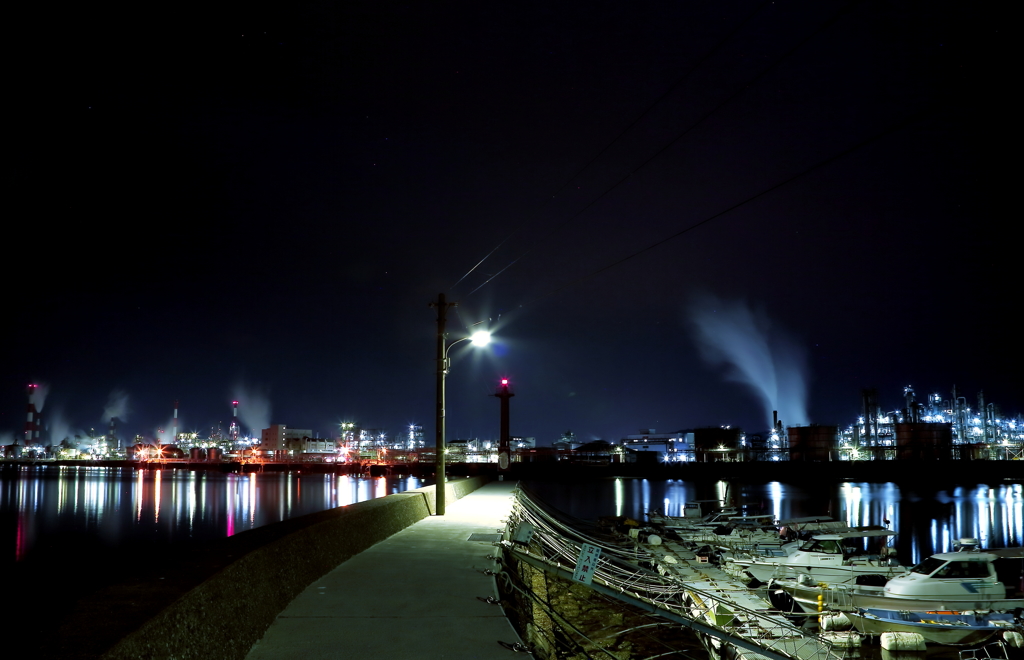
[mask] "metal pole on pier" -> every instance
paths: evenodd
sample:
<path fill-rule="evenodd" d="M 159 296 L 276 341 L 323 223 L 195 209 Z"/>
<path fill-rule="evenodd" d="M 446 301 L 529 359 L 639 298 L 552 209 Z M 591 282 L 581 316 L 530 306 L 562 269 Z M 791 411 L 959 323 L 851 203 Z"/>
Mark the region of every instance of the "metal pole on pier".
<path fill-rule="evenodd" d="M 446 314 L 449 307 L 453 307 L 458 304 L 446 302 L 445 295 L 441 292 L 436 303 L 430 303 L 431 307 L 437 307 L 436 368 L 436 403 L 435 428 L 436 494 L 435 515 L 445 515 L 445 484 L 446 480 L 445 457 L 445 382 L 447 371 L 447 363 L 445 342 Z"/>

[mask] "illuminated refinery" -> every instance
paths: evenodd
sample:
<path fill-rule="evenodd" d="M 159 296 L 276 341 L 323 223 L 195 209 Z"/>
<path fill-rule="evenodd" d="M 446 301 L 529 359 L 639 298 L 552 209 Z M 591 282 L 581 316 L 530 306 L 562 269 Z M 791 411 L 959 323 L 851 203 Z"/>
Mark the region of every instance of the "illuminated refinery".
<path fill-rule="evenodd" d="M 774 413 L 772 427 L 765 432 L 747 433 L 737 427 L 709 427 L 658 433 L 656 429 L 643 429 L 614 443 L 602 440 L 580 443 L 570 430 L 551 440 L 551 445 L 538 447 L 535 437 L 511 436 L 507 428 L 509 385 L 505 379 L 495 395 L 502 400 L 502 434 L 507 437 L 510 462 L 565 461 L 594 464 L 780 461 L 853 461 L 917 459 L 1014 460 L 1024 457 L 1024 418 L 1004 416 L 999 407 L 978 393 L 973 403 L 954 387 L 949 396 L 932 392 L 919 401 L 912 387 L 904 387 L 901 407 L 887 411 L 879 403 L 877 390 L 863 390 L 858 416 L 846 425 L 787 425 Z M 394 435 L 385 429 L 364 427 L 353 421 L 340 422 L 328 438 L 310 430 L 276 423 L 244 434 L 239 416 L 240 400 L 231 400 L 232 421 L 225 432 L 219 423 L 205 432 L 180 430 L 178 401 L 173 401 L 169 434 L 158 428 L 151 438 L 138 435 L 128 438 L 118 432 L 118 416 L 110 412 L 107 433 L 88 432 L 62 437 L 43 423 L 39 385 L 27 386 L 26 422 L 20 438 L 3 449 L 6 458 L 36 460 L 119 460 L 153 462 L 268 464 L 301 462 L 367 465 L 435 464 L 435 447 L 420 424 L 411 424 Z M 448 441 L 445 451 L 448 463 L 499 463 L 500 439 L 455 438 Z"/>

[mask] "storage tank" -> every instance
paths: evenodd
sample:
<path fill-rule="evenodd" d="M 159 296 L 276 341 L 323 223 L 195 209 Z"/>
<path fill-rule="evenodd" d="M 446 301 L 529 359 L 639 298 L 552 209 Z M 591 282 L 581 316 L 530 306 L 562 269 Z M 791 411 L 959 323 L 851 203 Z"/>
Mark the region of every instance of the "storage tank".
<path fill-rule="evenodd" d="M 809 426 L 796 426 L 787 428 L 791 461 L 820 462 L 835 460 L 835 451 L 837 446 L 838 426 L 818 425 Z"/>
<path fill-rule="evenodd" d="M 176 445 L 170 444 L 160 444 L 158 448 L 159 450 L 159 457 L 165 459 L 181 459 L 185 458 L 185 451 Z"/>
<path fill-rule="evenodd" d="M 721 460 L 735 460 L 739 443 L 741 429 L 734 428 L 708 427 L 693 430 L 695 456 L 697 461 L 710 462 Z"/>
<path fill-rule="evenodd" d="M 207 460 L 214 462 L 218 462 L 223 460 L 223 452 L 221 448 L 212 447 L 207 450 Z"/>
<path fill-rule="evenodd" d="M 935 460 L 951 458 L 952 440 L 952 427 L 951 423 L 929 422 L 916 422 L 912 423 L 896 423 L 895 430 L 897 451 L 896 455 L 898 459 Z"/>
<path fill-rule="evenodd" d="M 702 450 L 708 450 L 717 449 L 721 447 L 728 449 L 737 449 L 739 442 L 740 428 L 729 428 L 711 427 L 709 428 L 699 428 L 694 430 L 694 443 L 695 449 Z"/>
<path fill-rule="evenodd" d="M 205 448 L 197 447 L 192 447 L 190 450 L 190 461 L 195 462 L 205 461 L 207 457 L 207 451 Z"/>

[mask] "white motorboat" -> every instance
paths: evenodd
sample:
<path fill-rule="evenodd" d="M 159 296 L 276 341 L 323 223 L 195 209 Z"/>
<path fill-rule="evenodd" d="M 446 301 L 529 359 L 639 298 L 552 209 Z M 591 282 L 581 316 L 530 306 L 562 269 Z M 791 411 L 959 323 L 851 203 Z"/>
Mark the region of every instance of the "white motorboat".
<path fill-rule="evenodd" d="M 881 593 L 852 591 L 851 600 L 854 607 L 926 611 L 953 611 L 976 610 L 1006 611 L 1024 607 L 1024 599 L 1007 599 L 1007 588 L 998 578 L 995 565 L 998 554 L 981 551 L 977 539 L 960 539 L 957 552 L 934 554 L 912 568 L 906 574 L 887 581 Z"/>
<path fill-rule="evenodd" d="M 801 575 L 791 579 L 776 579 L 771 586 L 777 597 L 779 591 L 789 595 L 797 606 L 807 612 L 817 611 L 819 595 L 824 608 L 836 610 L 877 609 L 928 612 L 996 611 L 1005 612 L 1024 608 L 1024 598 L 1007 598 L 1007 586 L 998 580 L 995 564 L 1001 551 L 985 552 L 978 550 L 978 541 L 974 539 L 961 539 L 957 545 L 959 551 L 932 555 L 904 574 L 885 581 L 884 587 L 850 583 L 823 587 L 808 576 Z"/>
<path fill-rule="evenodd" d="M 762 582 L 767 582 L 773 578 L 793 578 L 806 573 L 814 583 L 838 584 L 853 582 L 860 576 L 875 575 L 891 578 L 902 574 L 907 570 L 895 559 L 893 549 L 884 543 L 889 537 L 895 536 L 895 532 L 885 529 L 863 529 L 855 531 L 817 535 L 802 544 L 796 551 L 781 557 L 750 556 L 733 558 L 732 562 Z M 881 547 L 874 551 L 865 550 L 865 544 L 882 541 Z"/>

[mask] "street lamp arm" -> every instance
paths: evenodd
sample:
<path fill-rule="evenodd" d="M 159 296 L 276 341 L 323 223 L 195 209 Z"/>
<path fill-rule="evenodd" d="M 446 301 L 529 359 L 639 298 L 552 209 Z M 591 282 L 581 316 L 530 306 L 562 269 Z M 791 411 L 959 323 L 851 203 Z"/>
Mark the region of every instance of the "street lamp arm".
<path fill-rule="evenodd" d="M 448 344 L 445 350 L 445 354 L 444 356 L 446 360 L 448 357 L 448 353 L 452 347 L 462 342 L 467 341 L 471 339 L 471 337 L 463 337 Z"/>
<path fill-rule="evenodd" d="M 448 344 L 444 350 L 443 357 L 443 363 L 440 367 L 446 375 L 449 372 L 450 364 L 449 352 L 451 348 L 460 343 L 471 339 L 471 337 L 463 337 Z"/>
<path fill-rule="evenodd" d="M 467 341 L 472 341 L 474 345 L 481 346 L 486 345 L 490 340 L 490 333 L 487 331 L 478 331 L 472 335 L 460 338 L 446 345 L 443 354 L 443 363 L 442 367 L 446 375 L 448 373 L 450 365 L 449 351 L 457 344 Z"/>

